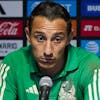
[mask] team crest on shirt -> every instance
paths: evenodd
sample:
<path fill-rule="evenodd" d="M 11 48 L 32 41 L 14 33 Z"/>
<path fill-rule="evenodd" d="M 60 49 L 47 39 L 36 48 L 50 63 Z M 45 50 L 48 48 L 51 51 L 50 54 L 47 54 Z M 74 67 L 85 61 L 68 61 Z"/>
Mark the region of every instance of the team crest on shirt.
<path fill-rule="evenodd" d="M 70 81 L 64 81 L 61 86 L 59 93 L 59 95 L 58 100 L 76 100 L 75 93 L 75 88 L 72 82 L 72 80 L 68 80 Z"/>

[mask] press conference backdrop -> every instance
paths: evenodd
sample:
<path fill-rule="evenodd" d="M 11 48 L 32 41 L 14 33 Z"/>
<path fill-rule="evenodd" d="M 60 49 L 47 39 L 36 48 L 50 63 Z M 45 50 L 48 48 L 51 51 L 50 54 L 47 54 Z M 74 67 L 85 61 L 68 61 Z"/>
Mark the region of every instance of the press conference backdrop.
<path fill-rule="evenodd" d="M 78 47 L 82 47 L 82 48 L 94 53 L 95 54 L 100 57 L 100 0 L 51 0 L 57 2 L 64 6 L 67 9 L 71 16 L 72 20 L 72 28 L 74 32 L 74 37 L 72 41 L 71 40 L 71 44 Z M 37 5 L 42 1 L 46 1 L 44 0 L 0 0 L 0 60 L 1 60 L 9 53 L 20 48 L 25 46 L 29 44 L 26 39 L 26 36 L 24 30 L 25 25 L 28 18 L 32 10 Z"/>

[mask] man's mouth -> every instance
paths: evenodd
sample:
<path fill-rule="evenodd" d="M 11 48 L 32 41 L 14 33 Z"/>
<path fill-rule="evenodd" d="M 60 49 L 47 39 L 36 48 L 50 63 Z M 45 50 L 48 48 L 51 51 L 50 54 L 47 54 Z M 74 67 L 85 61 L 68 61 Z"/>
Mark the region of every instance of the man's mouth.
<path fill-rule="evenodd" d="M 39 60 L 43 63 L 54 63 L 54 59 L 48 58 L 42 58 Z"/>

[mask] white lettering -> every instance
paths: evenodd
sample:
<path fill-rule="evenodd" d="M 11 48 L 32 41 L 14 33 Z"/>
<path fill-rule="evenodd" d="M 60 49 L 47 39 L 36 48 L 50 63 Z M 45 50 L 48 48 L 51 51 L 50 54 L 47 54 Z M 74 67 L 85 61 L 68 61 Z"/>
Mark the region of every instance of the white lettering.
<path fill-rule="evenodd" d="M 98 26 L 94 26 L 94 31 L 100 31 L 100 27 Z"/>
<path fill-rule="evenodd" d="M 93 26 L 91 25 L 85 25 L 84 30 L 85 31 L 92 31 Z"/>
<path fill-rule="evenodd" d="M 70 7 L 73 5 L 69 4 L 66 4 L 65 7 L 67 7 L 68 12 L 70 12 Z"/>
<path fill-rule="evenodd" d="M 73 5 L 69 4 L 64 4 L 66 5 L 62 4 L 62 6 L 66 8 L 68 11 L 69 13 L 70 11 L 70 7 Z"/>
<path fill-rule="evenodd" d="M 18 28 L 15 28 L 20 24 L 16 22 L 12 23 L 13 22 L 2 22 L 4 23 L 0 24 L 0 35 L 16 35 L 18 32 Z"/>
<path fill-rule="evenodd" d="M 0 49 L 17 49 L 17 44 L 15 43 L 1 43 L 0 45 Z"/>
<path fill-rule="evenodd" d="M 97 6 L 93 5 L 88 5 L 87 7 L 87 11 L 100 11 L 100 5 Z"/>

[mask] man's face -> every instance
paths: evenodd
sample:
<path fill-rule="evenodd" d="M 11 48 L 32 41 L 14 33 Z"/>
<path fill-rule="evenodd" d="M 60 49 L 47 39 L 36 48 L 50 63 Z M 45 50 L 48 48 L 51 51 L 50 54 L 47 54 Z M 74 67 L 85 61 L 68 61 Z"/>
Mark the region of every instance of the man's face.
<path fill-rule="evenodd" d="M 32 23 L 32 29 L 31 33 L 27 35 L 27 37 L 32 46 L 32 52 L 34 55 L 38 65 L 39 65 L 39 67 L 47 69 L 57 67 L 59 64 L 60 66 L 61 61 L 64 60 L 64 53 L 66 45 L 68 45 L 69 41 L 69 37 L 67 35 L 67 31 L 66 33 L 67 27 L 67 26 L 66 22 L 62 19 L 56 19 L 52 21 L 49 20 L 44 17 L 40 16 L 36 16 L 38 17 L 35 17 Z"/>

